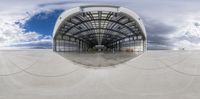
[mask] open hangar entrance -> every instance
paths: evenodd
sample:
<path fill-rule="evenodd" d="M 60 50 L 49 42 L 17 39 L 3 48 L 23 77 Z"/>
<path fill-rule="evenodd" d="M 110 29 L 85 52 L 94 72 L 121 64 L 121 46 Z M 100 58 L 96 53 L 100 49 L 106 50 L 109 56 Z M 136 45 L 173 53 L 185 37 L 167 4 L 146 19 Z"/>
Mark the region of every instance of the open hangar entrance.
<path fill-rule="evenodd" d="M 54 28 L 53 37 L 53 50 L 59 52 L 69 52 L 96 51 L 120 51 L 131 52 L 140 51 L 142 52 L 146 50 L 146 32 L 143 23 L 141 19 L 137 14 L 130 10 L 129 9 L 117 6 L 94 5 L 90 5 L 92 6 L 82 6 L 70 9 L 63 12 L 59 17 Z"/>

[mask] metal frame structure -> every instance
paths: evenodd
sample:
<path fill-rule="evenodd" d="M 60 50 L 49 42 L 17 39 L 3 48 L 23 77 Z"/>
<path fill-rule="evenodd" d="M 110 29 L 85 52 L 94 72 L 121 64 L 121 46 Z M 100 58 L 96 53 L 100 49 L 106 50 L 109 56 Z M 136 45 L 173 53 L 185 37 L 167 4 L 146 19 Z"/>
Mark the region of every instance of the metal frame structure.
<path fill-rule="evenodd" d="M 56 51 L 88 51 L 88 50 L 93 48 L 97 45 L 101 45 L 105 46 L 107 50 L 125 51 L 129 50 L 130 51 L 145 51 L 146 49 L 146 41 L 147 37 L 146 36 L 146 32 L 143 23 L 141 19 L 137 14 L 130 10 L 129 9 L 117 6 L 94 5 L 90 5 L 92 6 L 82 6 L 68 10 L 64 11 L 59 17 L 55 25 L 53 33 L 53 50 Z"/>

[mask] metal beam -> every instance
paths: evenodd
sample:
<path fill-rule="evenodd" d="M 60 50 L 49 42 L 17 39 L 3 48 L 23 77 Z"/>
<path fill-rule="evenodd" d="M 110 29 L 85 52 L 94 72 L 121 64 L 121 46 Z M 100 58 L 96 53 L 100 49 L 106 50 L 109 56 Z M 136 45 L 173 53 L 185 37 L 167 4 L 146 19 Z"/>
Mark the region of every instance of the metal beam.
<path fill-rule="evenodd" d="M 81 31 L 77 32 L 74 34 L 71 35 L 77 35 L 81 33 L 93 30 L 98 30 L 102 29 L 103 30 L 107 30 L 111 31 L 116 32 L 125 36 L 127 36 L 127 34 L 123 33 L 123 32 L 112 29 L 104 28 L 91 28 Z M 66 31 L 65 33 L 67 33 Z"/>
<path fill-rule="evenodd" d="M 134 33 L 135 31 L 128 26 L 124 24 L 113 20 L 105 19 L 95 19 L 91 16 L 89 17 L 93 19 L 87 20 L 85 20 L 75 24 L 67 29 L 66 32 L 70 31 L 70 30 L 78 25 L 89 22 L 94 21 L 106 21 L 115 23 L 127 28 L 130 32 Z M 134 21 L 133 20 L 133 22 L 134 22 Z M 142 33 L 142 35 L 143 35 L 143 34 Z"/>

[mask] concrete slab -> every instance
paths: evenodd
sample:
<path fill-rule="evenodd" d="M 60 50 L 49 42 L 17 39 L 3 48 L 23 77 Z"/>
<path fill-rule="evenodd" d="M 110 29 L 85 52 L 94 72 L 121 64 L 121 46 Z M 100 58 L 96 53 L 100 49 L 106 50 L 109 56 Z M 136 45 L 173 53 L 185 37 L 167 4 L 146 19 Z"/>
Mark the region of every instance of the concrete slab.
<path fill-rule="evenodd" d="M 0 52 L 0 99 L 65 99 L 129 99 L 199 99 L 200 95 L 200 70 L 199 65 L 200 51 L 148 51 L 141 55 L 139 54 L 134 54 L 130 55 L 125 53 L 117 53 L 113 54 L 109 53 L 77 54 L 78 53 L 68 54 L 63 54 L 53 52 L 50 50 L 5 50 Z"/>

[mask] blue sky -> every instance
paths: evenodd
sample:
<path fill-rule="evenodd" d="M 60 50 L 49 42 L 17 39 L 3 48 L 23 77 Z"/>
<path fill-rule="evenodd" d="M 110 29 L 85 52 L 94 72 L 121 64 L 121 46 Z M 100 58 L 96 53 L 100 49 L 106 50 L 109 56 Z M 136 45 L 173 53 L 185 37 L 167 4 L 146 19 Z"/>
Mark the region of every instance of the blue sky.
<path fill-rule="evenodd" d="M 46 35 L 51 35 L 51 34 L 53 31 L 54 26 L 58 17 L 64 10 L 55 10 L 49 13 L 43 12 L 37 14 L 33 16 L 28 20 L 27 19 L 26 23 L 21 27 L 25 29 L 25 32 L 36 32 Z"/>
<path fill-rule="evenodd" d="M 65 10 L 82 5 L 99 4 L 109 4 L 121 6 L 128 8 L 134 11 L 143 19 L 147 33 L 148 37 L 148 49 L 177 49 L 181 48 L 192 49 L 200 49 L 200 2 L 199 0 L 137 0 L 58 0 L 2 0 L 0 6 L 0 48 L 14 47 L 31 48 L 50 48 L 52 43 L 52 34 L 53 28 L 58 16 Z"/>

